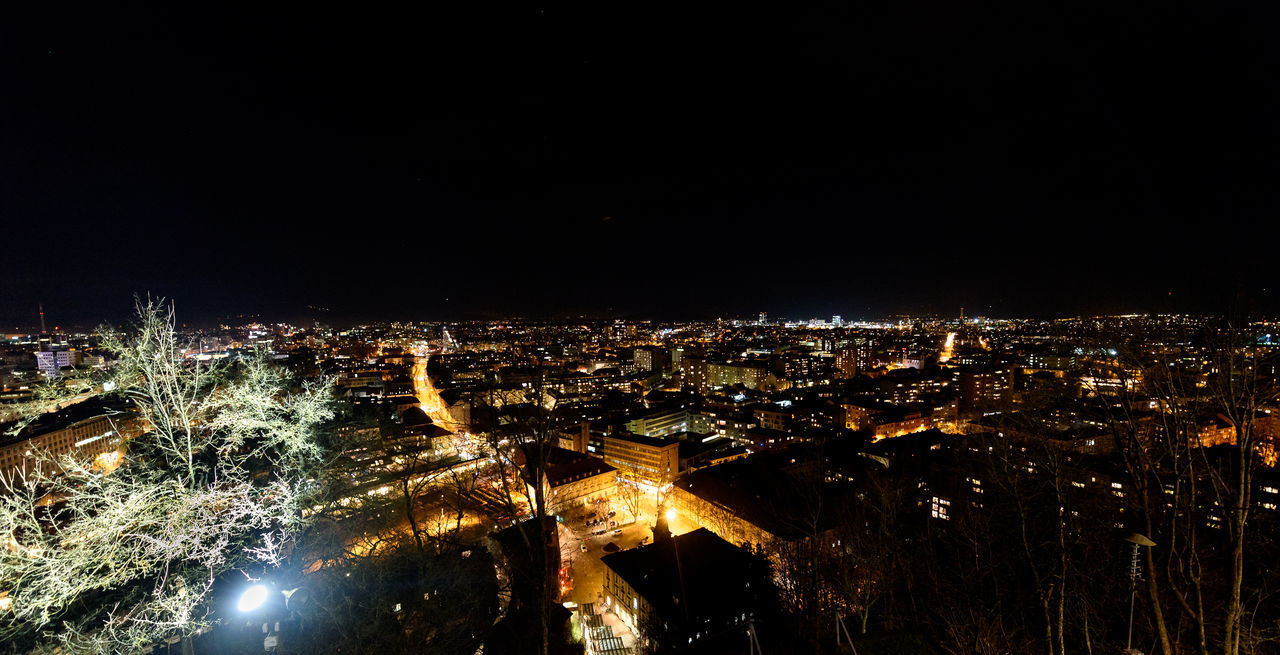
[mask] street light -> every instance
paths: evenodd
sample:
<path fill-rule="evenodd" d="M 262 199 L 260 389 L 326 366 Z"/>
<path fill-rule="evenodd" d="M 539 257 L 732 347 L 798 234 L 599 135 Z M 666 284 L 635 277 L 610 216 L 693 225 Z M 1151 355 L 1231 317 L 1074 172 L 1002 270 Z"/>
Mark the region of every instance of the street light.
<path fill-rule="evenodd" d="M 1125 655 L 1141 655 L 1141 652 L 1132 648 L 1132 635 L 1134 611 L 1134 604 L 1137 582 L 1141 575 L 1141 571 L 1138 553 L 1141 547 L 1152 547 L 1157 544 L 1144 535 L 1136 532 L 1122 538 L 1133 545 L 1130 573 L 1130 582 L 1131 592 L 1127 646 L 1125 651 Z"/>
<path fill-rule="evenodd" d="M 295 611 L 309 601 L 309 593 L 305 587 L 297 587 L 292 589 L 282 590 L 281 593 L 285 599 L 285 605 L 287 610 Z"/>
<path fill-rule="evenodd" d="M 269 620 L 262 625 L 263 631 L 267 635 L 263 642 L 264 649 L 269 652 L 278 652 L 280 637 L 280 619 L 292 617 L 299 607 L 307 603 L 309 598 L 307 590 L 303 587 L 288 589 L 275 589 L 263 583 L 256 583 L 245 589 L 238 600 L 236 606 L 239 611 L 246 614 L 254 614 L 266 606 L 276 592 L 283 598 L 283 616 L 280 616 L 280 606 L 278 602 L 268 614 L 268 619 L 274 616 L 276 620 Z"/>
<path fill-rule="evenodd" d="M 245 590 L 240 597 L 237 604 L 237 609 L 242 612 L 251 612 L 259 608 L 264 604 L 268 597 L 269 591 L 265 585 L 261 584 L 254 584 Z"/>

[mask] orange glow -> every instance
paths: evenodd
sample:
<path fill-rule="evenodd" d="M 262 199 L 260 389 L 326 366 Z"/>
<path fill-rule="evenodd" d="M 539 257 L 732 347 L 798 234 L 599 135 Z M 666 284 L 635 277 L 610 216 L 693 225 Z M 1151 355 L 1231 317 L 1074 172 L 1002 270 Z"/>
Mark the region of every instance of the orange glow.
<path fill-rule="evenodd" d="M 416 356 L 412 369 L 412 375 L 415 395 L 418 399 L 421 408 L 435 424 L 446 429 L 453 431 L 459 428 L 448 413 L 447 406 L 434 386 L 427 372 L 428 357 L 423 354 Z"/>
<path fill-rule="evenodd" d="M 115 450 L 98 454 L 93 461 L 93 467 L 104 472 L 108 473 L 113 471 L 120 466 L 121 458 L 121 451 Z"/>
<path fill-rule="evenodd" d="M 953 356 L 954 346 L 954 342 L 956 334 L 955 332 L 948 332 L 943 348 L 939 356 L 939 363 L 945 363 Z"/>

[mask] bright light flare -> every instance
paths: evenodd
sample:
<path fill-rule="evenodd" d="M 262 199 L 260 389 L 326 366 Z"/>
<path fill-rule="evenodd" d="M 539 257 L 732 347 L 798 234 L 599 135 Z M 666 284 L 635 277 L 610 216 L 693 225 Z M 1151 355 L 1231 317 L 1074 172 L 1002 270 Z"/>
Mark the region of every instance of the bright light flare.
<path fill-rule="evenodd" d="M 665 518 L 666 518 L 668 522 L 672 521 L 676 518 L 677 514 L 676 510 L 672 509 L 668 509 L 665 514 Z"/>
<path fill-rule="evenodd" d="M 260 584 L 255 584 L 246 589 L 241 596 L 237 604 L 237 609 L 242 612 L 250 612 L 255 610 L 262 606 L 266 601 L 269 592 L 267 586 Z"/>

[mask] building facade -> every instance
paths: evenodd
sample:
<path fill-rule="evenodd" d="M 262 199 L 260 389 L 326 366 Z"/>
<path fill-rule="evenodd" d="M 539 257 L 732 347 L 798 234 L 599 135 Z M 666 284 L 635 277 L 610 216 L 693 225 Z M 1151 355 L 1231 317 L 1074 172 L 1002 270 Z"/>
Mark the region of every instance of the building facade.
<path fill-rule="evenodd" d="M 656 487 L 661 487 L 669 483 L 679 472 L 679 441 L 635 435 L 605 435 L 603 454 L 605 462 L 618 469 L 621 474 L 631 476 L 645 484 Z"/>

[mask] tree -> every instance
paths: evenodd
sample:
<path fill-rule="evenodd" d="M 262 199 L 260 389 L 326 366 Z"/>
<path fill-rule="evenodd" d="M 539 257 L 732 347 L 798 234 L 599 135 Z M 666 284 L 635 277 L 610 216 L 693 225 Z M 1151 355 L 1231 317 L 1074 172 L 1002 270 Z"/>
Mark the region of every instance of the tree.
<path fill-rule="evenodd" d="M 616 481 L 614 497 L 618 499 L 623 509 L 630 514 L 633 522 L 638 521 L 641 513 L 643 493 L 635 476 L 619 474 Z"/>
<path fill-rule="evenodd" d="M 210 597 L 216 580 L 238 568 L 249 572 L 276 565 L 291 548 L 291 538 L 303 523 L 301 511 L 311 489 L 307 473 L 322 455 L 313 433 L 331 414 L 327 384 L 295 384 L 262 356 L 224 364 L 185 361 L 171 306 L 150 300 L 137 302 L 137 332 L 129 339 L 108 338 L 105 345 L 119 358 L 104 387 L 130 401 L 132 411 L 113 420 L 137 420 L 144 428 L 115 472 L 104 476 L 73 456 L 44 456 L 34 471 L 4 478 L 0 506 L 0 525 L 7 547 L 0 549 L 0 584 L 11 600 L 10 610 L 0 618 L 0 634 L 13 644 L 70 653 L 139 650 L 161 638 L 190 635 L 210 626 L 214 618 Z"/>
<path fill-rule="evenodd" d="M 1257 635 L 1247 597 L 1259 592 L 1246 577 L 1246 559 L 1261 545 L 1254 537 L 1254 478 L 1263 461 L 1261 445 L 1273 437 L 1274 426 L 1265 409 L 1278 396 L 1273 377 L 1267 371 L 1274 367 L 1239 320 L 1206 326 L 1197 333 L 1167 335 L 1161 342 L 1171 344 L 1154 353 L 1137 346 L 1121 348 L 1120 386 L 1113 399 L 1097 392 L 1133 490 L 1130 499 L 1137 516 L 1133 526 L 1151 538 L 1157 546 L 1143 549 L 1146 594 L 1153 627 L 1163 654 L 1174 655 L 1188 639 L 1194 652 L 1234 655 L 1252 650 L 1252 635 Z M 1223 442 L 1216 441 L 1203 430 L 1207 415 L 1224 421 L 1230 436 Z M 1144 399 L 1151 411 L 1136 411 Z"/>
<path fill-rule="evenodd" d="M 474 653 L 487 636 L 497 615 L 499 588 L 492 559 L 483 540 L 484 525 L 462 521 L 471 504 L 480 462 L 436 457 L 426 436 L 405 432 L 388 422 L 349 422 L 343 438 L 332 441 L 335 456 L 319 480 L 327 492 L 310 506 L 310 522 L 276 577 L 303 577 L 311 599 L 295 613 L 302 629 L 289 632 L 285 640 L 291 652 L 371 652 Z"/>
<path fill-rule="evenodd" d="M 525 625 L 537 632 L 536 652 L 547 654 L 555 644 L 552 634 L 561 632 L 562 626 L 553 626 L 548 619 L 560 590 L 554 583 L 555 570 L 551 558 L 556 549 L 550 547 L 556 527 L 553 521 L 549 527 L 545 519 L 549 516 L 547 490 L 544 480 L 550 452 L 557 442 L 554 418 L 556 403 L 546 388 L 546 369 L 535 359 L 534 377 L 530 387 L 513 394 L 501 392 L 495 377 L 484 391 L 488 417 L 485 441 L 494 466 L 499 496 L 508 516 L 515 520 L 513 530 L 522 553 L 507 553 L 508 578 L 512 581 L 512 608 L 525 611 L 508 611 L 503 620 L 515 625 Z M 533 520 L 519 520 L 525 510 Z"/>
<path fill-rule="evenodd" d="M 411 536 L 404 533 L 404 515 L 396 509 L 400 499 L 392 499 L 361 511 L 345 521 L 316 520 L 291 555 L 292 566 L 309 569 L 306 586 L 313 598 L 297 613 L 306 627 L 287 638 L 292 652 L 361 653 L 371 652 L 474 653 L 486 637 L 498 612 L 498 585 L 491 556 L 482 545 L 442 540 L 426 534 Z M 421 549 L 417 543 L 425 541 L 429 546 Z"/>

